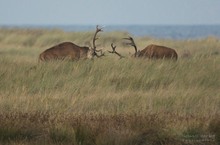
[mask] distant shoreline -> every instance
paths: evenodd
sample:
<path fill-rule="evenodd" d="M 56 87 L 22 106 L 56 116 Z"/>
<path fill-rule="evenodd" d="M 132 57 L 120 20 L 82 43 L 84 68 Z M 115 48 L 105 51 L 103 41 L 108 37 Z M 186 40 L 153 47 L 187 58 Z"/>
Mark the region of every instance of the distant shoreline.
<path fill-rule="evenodd" d="M 218 37 L 220 38 L 220 24 L 218 25 L 104 25 L 104 31 L 124 31 L 130 33 L 131 35 L 138 36 L 142 36 L 158 38 L 163 39 L 194 39 L 203 38 L 211 36 Z M 6 28 L 11 29 L 9 28 L 28 29 L 59 29 L 63 31 L 70 32 L 74 32 L 93 31 L 95 26 L 96 25 L 0 25 L 0 28 Z"/>

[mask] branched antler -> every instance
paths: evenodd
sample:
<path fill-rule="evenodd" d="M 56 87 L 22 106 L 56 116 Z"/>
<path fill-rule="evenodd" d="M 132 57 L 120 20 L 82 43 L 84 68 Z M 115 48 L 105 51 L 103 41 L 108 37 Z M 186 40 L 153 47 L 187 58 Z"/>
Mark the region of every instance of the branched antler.
<path fill-rule="evenodd" d="M 129 38 L 122 38 L 130 41 L 132 42 L 128 43 L 125 44 L 130 45 L 134 47 L 135 51 L 135 58 L 137 54 L 137 47 L 135 43 L 133 38 L 131 37 L 127 37 Z"/>
<path fill-rule="evenodd" d="M 111 43 L 112 51 L 107 51 L 110 53 L 114 53 L 120 57 L 120 59 L 125 57 L 120 54 L 114 49 L 116 49 L 116 45 L 115 47 L 113 43 Z"/>
<path fill-rule="evenodd" d="M 98 25 L 96 27 L 96 31 L 93 38 L 93 48 L 96 52 L 96 46 L 95 42 L 98 38 L 97 37 L 98 32 L 102 32 L 103 31 L 101 27 L 100 29 Z"/>
<path fill-rule="evenodd" d="M 97 36 L 98 33 L 103 31 L 101 27 L 100 29 L 98 25 L 96 27 L 96 31 L 93 38 L 93 49 L 92 47 L 94 55 L 98 57 L 104 56 L 104 52 L 103 54 L 101 48 L 100 50 L 96 50 L 96 46 L 95 41 L 98 39 Z M 101 55 L 99 55 L 95 52 L 101 52 Z"/>

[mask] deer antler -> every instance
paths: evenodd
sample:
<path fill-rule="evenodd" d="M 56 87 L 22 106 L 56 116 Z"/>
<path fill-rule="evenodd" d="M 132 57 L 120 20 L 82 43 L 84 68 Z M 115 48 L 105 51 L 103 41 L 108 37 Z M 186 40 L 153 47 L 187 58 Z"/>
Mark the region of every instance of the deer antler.
<path fill-rule="evenodd" d="M 95 56 L 99 57 L 104 56 L 104 52 L 103 54 L 101 48 L 100 50 L 96 50 L 96 46 L 95 42 L 98 38 L 97 37 L 98 32 L 102 32 L 103 31 L 101 27 L 100 29 L 98 25 L 96 27 L 96 31 L 93 38 L 93 48 L 92 48 L 94 52 L 93 52 Z M 101 52 L 101 55 L 99 55 L 95 52 Z"/>
<path fill-rule="evenodd" d="M 100 29 L 98 25 L 96 27 L 96 31 L 93 38 L 93 48 L 96 52 L 96 48 L 95 41 L 99 38 L 96 37 L 98 33 L 98 32 L 102 32 L 103 31 L 101 27 Z"/>
<path fill-rule="evenodd" d="M 137 47 L 135 43 L 133 38 L 131 37 L 127 37 L 129 38 L 122 38 L 130 41 L 132 42 L 128 43 L 125 44 L 130 45 L 134 47 L 135 49 L 135 58 L 137 54 Z"/>
<path fill-rule="evenodd" d="M 123 58 L 125 57 L 120 54 L 115 50 L 116 46 L 115 47 L 113 43 L 111 43 L 111 46 L 113 51 L 107 51 L 110 53 L 114 53 L 120 57 L 119 59 Z"/>

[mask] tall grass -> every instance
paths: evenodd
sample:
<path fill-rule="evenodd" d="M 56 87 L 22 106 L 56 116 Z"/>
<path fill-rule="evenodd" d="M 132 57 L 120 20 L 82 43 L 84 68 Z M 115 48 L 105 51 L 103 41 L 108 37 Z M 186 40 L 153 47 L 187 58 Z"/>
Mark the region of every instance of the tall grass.
<path fill-rule="evenodd" d="M 179 58 L 177 62 L 161 60 L 156 61 L 152 60 L 130 58 L 129 53 L 133 53 L 133 49 L 124 45 L 122 38 L 130 35 L 125 32 L 111 32 L 101 34 L 98 47 L 106 50 L 110 49 L 111 41 L 118 45 L 117 51 L 125 55 L 127 57 L 119 60 L 116 56 L 106 53 L 106 56 L 99 59 L 74 61 L 57 61 L 45 63 L 37 63 L 39 53 L 49 47 L 63 41 L 71 41 L 80 45 L 89 45 L 92 38 L 93 32 L 77 33 L 63 32 L 59 30 L 47 31 L 49 30 L 0 29 L 0 36 L 0 125 L 0 143 L 11 143 L 54 144 L 140 144 L 148 143 L 157 144 L 181 144 L 185 140 L 194 142 L 197 138 L 185 138 L 180 136 L 192 135 L 203 137 L 211 134 L 217 138 L 220 130 L 212 129 L 218 126 L 220 114 L 220 95 L 219 91 L 220 87 L 220 40 L 212 37 L 198 40 L 159 40 L 148 38 L 136 38 L 136 42 L 140 49 L 151 43 L 169 46 L 175 48 L 179 54 Z M 211 144 L 215 144 L 218 140 L 213 137 L 205 138 Z M 200 138 L 199 143 L 206 143 Z"/>

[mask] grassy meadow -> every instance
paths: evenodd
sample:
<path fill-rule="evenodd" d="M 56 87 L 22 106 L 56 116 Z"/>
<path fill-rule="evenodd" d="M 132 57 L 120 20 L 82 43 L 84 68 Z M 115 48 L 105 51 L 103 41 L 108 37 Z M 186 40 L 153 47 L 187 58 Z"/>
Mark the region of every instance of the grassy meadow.
<path fill-rule="evenodd" d="M 85 145 L 182 145 L 207 144 L 216 145 L 220 144 L 220 39 L 211 36 L 203 39 L 184 40 L 156 39 L 148 37 L 134 37 L 137 47 L 141 49 L 150 44 L 165 45 L 175 49 L 179 57 L 177 61 L 161 60 L 135 59 L 130 57 L 134 52 L 133 48 L 125 45 L 123 38 L 131 35 L 126 32 L 105 32 L 98 34 L 97 49 L 103 49 L 105 53 L 104 57 L 91 60 L 67 61 L 54 61 L 43 63 L 38 63 L 38 57 L 41 52 L 52 46 L 65 41 L 70 41 L 81 46 L 91 46 L 94 32 L 64 32 L 60 30 L 8 29 L 1 28 L 0 33 L 0 144 L 62 144 Z M 106 51 L 111 49 L 110 45 L 112 42 L 117 46 L 116 50 L 126 58 L 120 59 L 115 55 Z"/>

